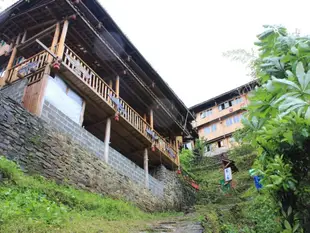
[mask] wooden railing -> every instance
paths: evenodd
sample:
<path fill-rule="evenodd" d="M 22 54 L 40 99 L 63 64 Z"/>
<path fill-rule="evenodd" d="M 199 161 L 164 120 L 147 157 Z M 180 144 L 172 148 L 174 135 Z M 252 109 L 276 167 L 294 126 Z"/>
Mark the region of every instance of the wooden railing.
<path fill-rule="evenodd" d="M 26 59 L 12 67 L 8 72 L 7 81 L 9 83 L 13 82 L 20 78 L 26 78 L 26 76 L 29 80 L 29 84 L 37 81 L 41 79 L 42 77 L 42 73 L 41 71 L 45 68 L 47 59 L 49 54 L 45 51 L 41 51 L 41 52 L 27 59 Z"/>
<path fill-rule="evenodd" d="M 178 165 L 178 155 L 174 147 L 172 146 L 159 135 L 156 131 L 152 130 L 150 125 L 135 110 L 121 98 L 117 96 L 116 92 L 91 68 L 75 53 L 65 44 L 63 59 L 64 64 L 73 71 L 80 80 L 81 80 L 97 94 L 102 99 L 119 113 L 122 118 L 124 119 L 150 141 L 154 143 L 157 148 L 174 162 Z"/>

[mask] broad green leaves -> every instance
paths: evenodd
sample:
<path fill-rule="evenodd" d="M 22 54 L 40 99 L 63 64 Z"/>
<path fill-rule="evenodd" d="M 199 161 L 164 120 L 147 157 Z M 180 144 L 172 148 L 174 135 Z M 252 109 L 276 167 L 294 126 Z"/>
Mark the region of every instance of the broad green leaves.
<path fill-rule="evenodd" d="M 278 96 L 280 96 L 273 102 L 273 106 L 278 108 L 279 112 L 279 116 L 282 117 L 294 111 L 300 115 L 301 113 L 305 118 L 310 119 L 310 106 L 309 102 L 310 98 L 310 69 L 306 74 L 302 62 L 298 62 L 296 66 L 295 75 L 290 71 L 286 71 L 286 73 L 293 81 L 286 79 L 280 79 L 273 77 L 271 82 L 269 81 L 266 85 L 266 90 Z M 277 86 L 277 88 L 274 87 Z"/>
<path fill-rule="evenodd" d="M 310 154 L 309 150 L 310 136 L 310 37 L 300 37 L 297 35 L 289 35 L 284 27 L 266 26 L 266 31 L 258 36 L 259 42 L 255 44 L 259 47 L 260 54 L 256 63 L 256 73 L 261 84 L 261 86 L 253 91 L 248 108 L 248 118 L 242 121 L 244 127 L 239 135 L 243 135 L 243 141 L 249 143 L 257 149 L 258 154 L 253 167 L 258 175 L 262 175 L 263 189 L 271 193 L 282 202 L 287 202 L 288 195 L 293 195 L 296 199 L 295 203 L 289 203 L 293 206 L 287 209 L 283 207 L 282 211 L 284 218 L 282 222 L 284 233 L 302 232 L 302 226 L 299 225 L 299 220 L 295 217 L 296 213 L 303 211 L 310 219 L 310 211 L 305 211 L 301 204 L 304 192 L 302 190 L 301 183 L 308 173 L 310 165 Z"/>

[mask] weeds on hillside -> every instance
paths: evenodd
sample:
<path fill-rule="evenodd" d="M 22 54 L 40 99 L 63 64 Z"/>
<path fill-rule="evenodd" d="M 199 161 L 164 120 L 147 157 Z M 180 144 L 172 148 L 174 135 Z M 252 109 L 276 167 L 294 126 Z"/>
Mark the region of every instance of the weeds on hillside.
<path fill-rule="evenodd" d="M 79 190 L 69 186 L 59 185 L 52 181 L 46 179 L 41 176 L 25 176 L 14 162 L 10 161 L 3 157 L 0 157 L 0 172 L 3 178 L 0 182 L 0 232 L 60 232 L 75 228 L 81 233 L 85 227 L 85 231 L 102 229 L 103 225 L 105 230 L 113 228 L 112 224 L 103 224 L 104 221 L 122 221 L 119 225 L 124 225 L 119 227 L 112 232 L 127 232 L 134 221 L 154 219 L 178 214 L 171 212 L 151 214 L 144 212 L 130 203 L 120 200 L 116 200 L 97 194 Z"/>

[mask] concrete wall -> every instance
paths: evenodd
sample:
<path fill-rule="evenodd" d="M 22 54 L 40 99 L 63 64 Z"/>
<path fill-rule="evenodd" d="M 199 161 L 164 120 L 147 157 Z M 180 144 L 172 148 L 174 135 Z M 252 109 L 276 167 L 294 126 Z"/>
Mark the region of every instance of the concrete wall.
<path fill-rule="evenodd" d="M 91 153 L 81 145 L 77 143 L 69 137 L 64 134 L 57 132 L 54 127 L 25 110 L 22 106 L 12 99 L 3 95 L 0 90 L 0 154 L 4 155 L 8 158 L 17 162 L 27 173 L 38 173 L 48 178 L 54 179 L 58 182 L 66 182 L 77 187 L 117 198 L 121 198 L 134 203 L 141 208 L 148 211 L 165 210 L 177 210 L 192 203 L 194 196 L 193 190 L 188 187 L 184 187 L 175 172 L 167 170 L 162 166 L 153 171 L 153 175 L 156 177 L 151 183 L 157 180 L 163 185 L 163 195 L 160 197 L 145 189 L 140 185 L 118 171 L 115 168 L 104 163 L 101 158 Z"/>
<path fill-rule="evenodd" d="M 19 103 L 22 103 L 23 98 L 26 85 L 27 85 L 28 80 L 26 79 L 21 79 L 23 80 L 18 80 L 10 84 L 5 86 L 1 89 L 0 88 L 1 93 L 5 95 L 10 97 Z"/>
<path fill-rule="evenodd" d="M 104 150 L 104 142 L 100 140 L 77 124 L 51 104 L 45 99 L 41 116 L 42 120 L 43 119 L 51 126 L 58 130 L 57 131 L 70 135 L 73 141 L 80 145 L 91 153 L 95 155 L 99 158 L 103 160 Z M 109 165 L 116 169 L 117 171 L 131 179 L 133 181 L 142 186 L 144 186 L 144 179 L 145 177 L 143 169 L 111 147 L 110 146 L 109 153 Z M 149 175 L 149 185 L 150 189 L 155 195 L 159 196 L 163 196 L 163 184 L 159 181 Z"/>

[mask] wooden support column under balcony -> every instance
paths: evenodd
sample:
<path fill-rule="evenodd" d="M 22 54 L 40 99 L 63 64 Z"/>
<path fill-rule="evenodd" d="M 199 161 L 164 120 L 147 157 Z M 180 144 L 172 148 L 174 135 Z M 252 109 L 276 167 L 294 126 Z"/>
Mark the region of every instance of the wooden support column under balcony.
<path fill-rule="evenodd" d="M 13 66 L 17 51 L 17 47 L 20 42 L 21 35 L 19 33 L 16 39 L 15 44 L 15 45 L 13 49 L 9 60 L 8 63 L 6 70 L 7 72 L 5 74 L 3 79 L 0 79 L 0 86 L 4 86 L 6 83 L 10 83 L 9 76 L 9 72 L 8 72 Z"/>
<path fill-rule="evenodd" d="M 149 161 L 148 156 L 148 150 L 146 147 L 144 150 L 144 164 L 145 180 L 145 186 L 148 190 L 149 186 L 149 175 L 148 166 L 149 168 L 148 159 Z"/>
<path fill-rule="evenodd" d="M 47 55 L 45 52 L 45 56 L 43 61 L 41 65 L 39 65 L 38 66 L 39 70 L 42 65 L 43 70 L 39 73 L 37 75 L 38 78 L 42 78 L 38 81 L 34 80 L 36 82 L 30 82 L 28 86 L 26 88 L 23 100 L 23 104 L 26 109 L 31 112 L 39 116 L 41 114 L 43 103 L 43 99 L 46 87 L 48 81 L 48 77 L 50 73 L 50 66 L 49 66 L 53 59 L 52 55 Z M 60 30 L 60 25 L 58 22 L 56 25 L 54 34 L 53 39 L 51 45 L 51 51 L 55 53 L 55 48 L 57 44 L 59 38 Z M 48 65 L 44 64 L 46 62 Z"/>
<path fill-rule="evenodd" d="M 105 146 L 104 149 L 104 160 L 108 165 L 109 155 L 109 148 L 111 133 L 111 118 L 107 118 L 105 131 L 104 146 Z"/>

